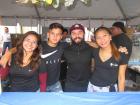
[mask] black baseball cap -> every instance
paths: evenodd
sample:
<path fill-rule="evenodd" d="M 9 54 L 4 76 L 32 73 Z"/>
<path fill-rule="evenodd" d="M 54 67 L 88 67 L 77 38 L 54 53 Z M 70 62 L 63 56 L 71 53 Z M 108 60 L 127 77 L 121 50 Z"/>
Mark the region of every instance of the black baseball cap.
<path fill-rule="evenodd" d="M 111 26 L 114 26 L 120 28 L 125 34 L 126 32 L 125 27 L 123 22 L 116 22 Z"/>

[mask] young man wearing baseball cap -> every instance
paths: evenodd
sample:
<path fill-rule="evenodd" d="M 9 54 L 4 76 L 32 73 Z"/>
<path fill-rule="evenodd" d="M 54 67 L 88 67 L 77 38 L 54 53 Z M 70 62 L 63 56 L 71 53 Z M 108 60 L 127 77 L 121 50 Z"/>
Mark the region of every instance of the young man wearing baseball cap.
<path fill-rule="evenodd" d="M 75 24 L 71 26 L 70 30 L 71 38 L 72 42 L 71 45 L 64 50 L 64 56 L 67 62 L 68 67 L 66 80 L 65 87 L 65 91 L 68 92 L 86 92 L 87 90 L 87 89 L 89 78 L 91 71 L 91 65 L 92 53 L 92 49 L 84 40 L 84 36 L 85 32 L 84 27 L 80 24 Z"/>
<path fill-rule="evenodd" d="M 115 44 L 117 47 L 118 48 L 121 46 L 126 47 L 128 51 L 128 57 L 130 57 L 132 50 L 132 42 L 131 41 L 125 33 L 126 33 L 125 27 L 123 22 L 115 22 L 112 26 L 112 32 L 113 36 L 112 39 Z"/>

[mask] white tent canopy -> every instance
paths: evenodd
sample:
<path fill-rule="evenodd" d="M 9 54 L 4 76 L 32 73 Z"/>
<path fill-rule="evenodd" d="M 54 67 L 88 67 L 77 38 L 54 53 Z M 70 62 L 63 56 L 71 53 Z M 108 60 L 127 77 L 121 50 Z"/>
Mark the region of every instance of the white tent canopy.
<path fill-rule="evenodd" d="M 39 23 L 44 26 L 46 26 L 52 22 L 59 22 L 63 24 L 65 24 L 65 26 L 69 26 L 73 24 L 73 23 L 77 23 L 79 22 L 83 24 L 88 27 L 93 27 L 98 26 L 104 24 L 107 26 L 111 26 L 111 24 L 115 21 L 122 20 L 120 21 L 125 21 L 130 25 L 136 25 L 140 24 L 140 0 L 91 0 L 91 4 L 87 6 L 84 4 L 79 0 L 75 0 L 74 4 L 72 7 L 68 8 L 64 7 L 64 5 L 61 5 L 60 8 L 56 9 L 55 9 L 51 7 L 46 8 L 42 7 L 31 6 L 16 4 L 15 1 L 17 0 L 0 0 L 0 16 L 2 17 L 1 22 L 2 25 L 16 25 L 17 22 L 19 22 L 23 25 L 36 25 Z"/>

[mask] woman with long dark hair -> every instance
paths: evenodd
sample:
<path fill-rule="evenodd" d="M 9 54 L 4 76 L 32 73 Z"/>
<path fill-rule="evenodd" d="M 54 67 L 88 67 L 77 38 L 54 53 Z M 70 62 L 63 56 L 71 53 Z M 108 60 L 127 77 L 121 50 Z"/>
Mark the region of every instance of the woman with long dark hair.
<path fill-rule="evenodd" d="M 125 85 L 125 73 L 128 61 L 128 56 L 123 53 L 119 53 L 118 50 L 114 44 L 113 44 L 111 36 L 111 33 L 109 29 L 105 27 L 100 27 L 94 32 L 96 43 L 98 44 L 99 48 L 95 49 L 93 54 L 95 62 L 95 69 L 91 77 L 88 87 L 88 92 L 105 92 L 120 91 L 124 91 Z"/>
<path fill-rule="evenodd" d="M 12 57 L 10 71 L 10 78 L 11 86 L 10 91 L 17 92 L 34 92 L 39 90 L 39 86 L 40 87 L 40 91 L 46 91 L 46 83 L 47 77 L 46 66 L 45 62 L 41 59 L 40 54 L 40 37 L 37 33 L 33 31 L 28 31 L 30 32 L 25 33 L 19 40 L 16 45 L 16 52 Z"/>

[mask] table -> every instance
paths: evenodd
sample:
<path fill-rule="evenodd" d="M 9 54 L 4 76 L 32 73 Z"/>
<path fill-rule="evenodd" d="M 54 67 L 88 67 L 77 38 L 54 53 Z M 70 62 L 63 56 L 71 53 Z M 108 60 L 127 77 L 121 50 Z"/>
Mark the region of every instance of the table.
<path fill-rule="evenodd" d="M 140 105 L 140 92 L 127 92 L 117 93 L 113 92 L 107 93 L 86 93 L 88 92 L 82 93 L 48 93 L 44 92 L 44 93 L 37 92 L 31 93 L 26 92 L 28 93 L 18 92 L 3 92 L 0 96 L 0 105 Z"/>
<path fill-rule="evenodd" d="M 129 61 L 128 64 L 128 68 L 131 70 L 135 71 L 136 73 L 140 73 L 140 61 Z"/>
<path fill-rule="evenodd" d="M 139 73 L 140 73 L 140 61 L 134 61 L 130 60 L 128 63 L 128 68 L 129 68 Z"/>
<path fill-rule="evenodd" d="M 135 60 L 130 60 L 128 64 L 129 75 L 130 79 L 137 83 L 139 86 L 140 82 L 140 60 L 134 61 Z"/>
<path fill-rule="evenodd" d="M 140 65 L 132 65 L 127 67 L 130 68 L 132 70 L 138 72 L 136 73 L 140 73 Z"/>

